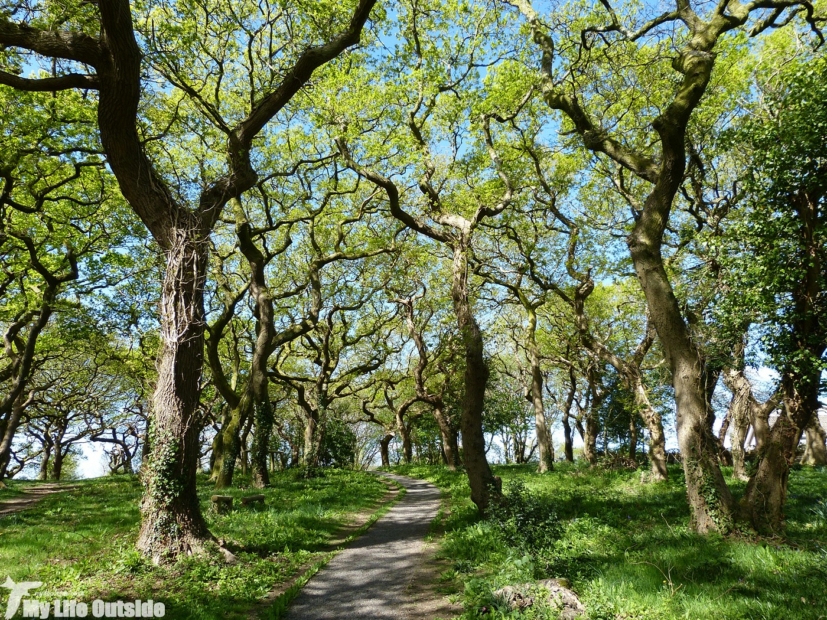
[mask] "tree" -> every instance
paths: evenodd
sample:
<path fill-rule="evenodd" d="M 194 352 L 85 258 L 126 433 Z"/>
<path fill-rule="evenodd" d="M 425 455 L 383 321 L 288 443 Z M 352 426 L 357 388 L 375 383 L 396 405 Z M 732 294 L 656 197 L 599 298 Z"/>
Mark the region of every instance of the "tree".
<path fill-rule="evenodd" d="M 197 41 L 181 37 L 181 28 L 195 30 L 196 18 L 183 6 L 150 7 L 156 11 L 147 15 L 146 34 L 135 30 L 135 16 L 128 0 L 116 0 L 87 4 L 62 11 L 62 6 L 19 5 L 0 14 L 0 43 L 7 49 L 28 51 L 66 68 L 58 77 L 30 79 L 4 71 L 0 73 L 1 84 L 25 91 L 76 89 L 98 91 L 97 123 L 102 147 L 123 195 L 167 257 L 161 296 L 161 348 L 151 430 L 152 455 L 145 478 L 142 527 L 137 546 L 157 562 L 167 555 L 199 551 L 210 536 L 200 511 L 195 490 L 198 430 L 192 420 L 198 405 L 204 334 L 203 294 L 208 260 L 208 238 L 226 203 L 254 186 L 258 178 L 253 162 L 254 140 L 312 76 L 315 70 L 357 43 L 376 0 L 360 0 L 348 22 L 324 44 L 308 47 L 269 75 L 259 76 L 252 65 L 246 68 L 255 86 L 246 92 L 246 105 L 237 99 L 222 105 L 220 82 L 235 46 L 224 40 Z M 145 57 L 139 39 L 152 50 L 159 64 L 152 69 L 188 100 L 225 139 L 226 164 L 203 178 L 195 187 L 176 186 L 162 172 L 142 133 L 141 98 L 145 94 Z M 232 11 L 226 2 L 209 3 L 212 10 L 194 12 L 208 15 L 206 27 L 219 26 L 236 40 L 245 40 L 257 59 L 269 56 L 265 66 L 272 67 L 271 45 L 282 33 L 274 27 L 253 31 L 250 27 L 258 9 L 248 6 Z M 194 71 L 193 61 L 206 56 L 215 60 L 204 75 Z M 175 40 L 192 44 L 196 49 L 172 46 Z M 209 97 L 201 94 L 208 83 L 216 87 Z M 284 56 L 290 56 L 297 41 L 291 41 Z M 213 55 L 198 44 L 218 47 Z M 267 22 L 268 6 L 257 16 Z M 319 37 L 308 22 L 309 37 Z M 192 78 L 204 80 L 194 88 Z M 244 105 L 244 113 L 232 107 Z"/>
<path fill-rule="evenodd" d="M 708 424 L 708 384 L 703 354 L 694 339 L 679 305 L 662 256 L 663 240 L 675 198 L 683 183 L 687 165 L 686 139 L 688 126 L 707 89 L 715 64 L 716 48 L 724 35 L 743 26 L 753 18 L 752 35 L 778 25 L 783 14 L 802 15 L 820 38 L 813 6 L 808 2 L 721 2 L 703 14 L 687 0 L 678 0 L 672 8 L 637 27 L 627 27 L 630 16 L 619 14 L 607 1 L 602 3 L 605 17 L 590 16 L 579 30 L 579 40 L 568 40 L 568 29 L 555 30 L 546 24 L 528 0 L 508 0 L 525 18 L 541 55 L 543 97 L 550 108 L 560 111 L 587 150 L 609 159 L 649 187 L 648 194 L 634 214 L 635 222 L 626 242 L 671 373 L 677 407 L 677 426 L 694 529 L 699 532 L 730 531 L 734 521 L 733 499 L 719 468 L 715 439 Z M 605 128 L 616 108 L 608 109 L 608 118 L 597 117 L 588 86 L 579 76 L 589 76 L 595 49 L 601 45 L 604 58 L 613 53 L 650 55 L 644 43 L 648 37 L 663 47 L 671 43 L 660 35 L 663 25 L 683 29 L 674 38 L 677 54 L 670 66 L 679 76 L 660 75 L 665 84 L 674 84 L 670 94 L 663 96 L 650 128 L 620 125 L 628 134 L 618 138 Z M 658 151 L 649 153 L 643 141 L 657 143 Z M 594 19 L 608 19 L 602 25 Z"/>
<path fill-rule="evenodd" d="M 827 340 L 827 308 L 824 304 L 826 285 L 824 267 L 827 263 L 827 148 L 823 139 L 827 124 L 826 87 L 827 63 L 821 58 L 807 62 L 794 62 L 763 86 L 765 95 L 753 118 L 744 120 L 730 138 L 747 147 L 749 170 L 745 182 L 748 206 L 730 228 L 731 240 L 722 259 L 736 283 L 729 293 L 725 311 L 748 316 L 759 331 L 771 365 L 781 374 L 781 399 L 783 407 L 777 420 L 759 445 L 757 466 L 749 481 L 742 507 L 751 523 L 759 532 L 778 532 L 782 528 L 788 476 L 801 436 L 811 425 L 818 409 Z"/>

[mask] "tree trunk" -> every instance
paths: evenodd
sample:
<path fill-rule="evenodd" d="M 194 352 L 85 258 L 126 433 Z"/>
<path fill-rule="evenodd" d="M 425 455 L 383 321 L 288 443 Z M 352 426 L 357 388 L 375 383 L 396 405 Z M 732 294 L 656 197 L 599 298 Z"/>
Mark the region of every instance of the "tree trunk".
<path fill-rule="evenodd" d="M 749 480 L 745 467 L 745 454 L 744 445 L 752 417 L 753 406 L 758 404 L 753 402 L 752 387 L 746 378 L 742 370 L 726 369 L 724 373 L 724 382 L 732 395 L 729 407 L 728 417 L 731 422 L 732 434 L 730 441 L 730 448 L 733 464 L 733 477 L 740 480 Z"/>
<path fill-rule="evenodd" d="M 572 430 L 570 422 L 570 414 L 577 390 L 577 380 L 574 367 L 570 366 L 569 370 L 570 384 L 562 417 L 562 422 L 564 430 L 564 450 L 566 462 L 574 463 L 573 444 L 573 439 Z"/>
<path fill-rule="evenodd" d="M 390 466 L 389 449 L 389 445 L 392 440 L 394 436 L 393 434 L 386 434 L 380 441 L 380 451 L 382 467 L 389 468 Z"/>
<path fill-rule="evenodd" d="M 783 529 L 783 510 L 786 500 L 789 469 L 795 459 L 796 451 L 803 432 L 817 411 L 819 403 L 818 399 L 820 372 L 816 371 L 808 378 L 786 372 L 782 380 L 784 395 L 784 407 L 758 454 L 758 460 L 754 475 L 750 478 L 742 505 L 746 517 L 757 532 L 764 534 L 777 534 Z"/>
<path fill-rule="evenodd" d="M 649 432 L 649 458 L 651 467 L 649 476 L 650 482 L 664 481 L 668 479 L 667 461 L 664 430 L 660 413 L 652 407 L 640 374 L 636 372 L 630 381 L 636 407 Z"/>
<path fill-rule="evenodd" d="M 413 450 L 411 438 L 411 431 L 410 427 L 406 425 L 402 416 L 397 411 L 396 420 L 396 425 L 397 431 L 402 441 L 403 457 L 406 464 L 411 464 L 413 457 Z"/>
<path fill-rule="evenodd" d="M 464 380 L 465 393 L 463 398 L 461 426 L 465 465 L 471 490 L 471 499 L 484 515 L 491 500 L 499 497 L 501 493 L 501 481 L 493 476 L 485 454 L 485 442 L 482 425 L 482 419 L 485 392 L 489 375 L 488 365 L 485 361 L 482 334 L 472 312 L 467 287 L 467 239 L 463 238 L 456 241 L 454 248 L 454 257 L 452 269 L 452 299 L 458 326 L 464 346 L 466 366 Z"/>
<path fill-rule="evenodd" d="M 133 453 L 130 453 L 126 447 L 124 447 L 124 474 L 129 475 L 134 474 L 134 469 L 132 465 Z"/>
<path fill-rule="evenodd" d="M 441 407 L 434 407 L 433 412 L 434 417 L 439 427 L 442 440 L 442 449 L 444 454 L 445 462 L 449 470 L 454 471 L 460 465 L 457 432 L 451 425 L 449 420 Z"/>
<path fill-rule="evenodd" d="M 264 398 L 255 402 L 255 424 L 251 454 L 253 478 L 253 486 L 257 488 L 264 488 L 270 485 L 270 480 L 268 466 L 268 461 L 270 446 L 270 438 L 272 431 L 274 418 L 270 398 Z"/>
<path fill-rule="evenodd" d="M 38 479 L 45 482 L 48 478 L 49 463 L 50 463 L 53 444 L 47 433 L 42 450 L 42 454 Z"/>
<path fill-rule="evenodd" d="M 145 490 L 141 506 L 142 523 L 136 547 L 159 563 L 164 557 L 199 552 L 206 541 L 212 539 L 202 515 L 197 494 L 196 479 L 199 451 L 198 445 L 200 430 L 196 423 L 204 348 L 204 325 L 203 294 L 206 278 L 208 244 L 205 235 L 197 235 L 191 230 L 179 229 L 167 254 L 167 266 L 162 289 L 160 320 L 162 341 L 157 363 L 158 375 L 152 410 L 154 415 L 150 433 L 152 449 L 143 479 Z"/>
<path fill-rule="evenodd" d="M 302 465 L 310 471 L 318 468 L 319 464 L 321 436 L 320 421 L 320 415 L 316 410 L 306 416 L 306 421 L 304 433 L 304 452 Z"/>
<path fill-rule="evenodd" d="M 52 476 L 52 481 L 60 481 L 62 476 L 62 467 L 65 455 L 59 443 L 57 443 L 56 446 L 54 457 Z"/>
<path fill-rule="evenodd" d="M 597 464 L 597 449 L 596 444 L 599 431 L 599 426 L 593 412 L 589 411 L 585 420 L 585 427 L 583 435 L 584 446 L 583 450 L 584 458 L 589 464 L 593 466 Z"/>
<path fill-rule="evenodd" d="M 543 473 L 553 471 L 554 454 L 550 431 L 546 423 L 543 399 L 543 380 L 540 351 L 536 341 L 536 330 L 537 320 L 535 310 L 527 305 L 528 315 L 527 341 L 529 352 L 531 371 L 531 380 L 530 399 L 533 407 L 535 420 L 535 430 L 539 451 L 538 473 Z"/>
<path fill-rule="evenodd" d="M 827 465 L 827 434 L 820 423 L 817 412 L 812 417 L 811 422 L 805 430 L 806 441 L 804 454 L 801 461 L 802 465 L 816 466 Z"/>
<path fill-rule="evenodd" d="M 236 407 L 233 407 L 225 418 L 229 422 L 221 429 L 214 442 L 214 449 L 220 445 L 219 453 L 215 454 L 214 467 L 215 471 L 214 476 L 216 489 L 224 489 L 232 486 L 236 465 L 241 453 L 241 436 L 243 427 L 247 422 L 248 408 L 253 404 L 245 394 Z"/>
<path fill-rule="evenodd" d="M 0 488 L 2 488 L 3 481 L 7 476 L 8 469 L 11 461 L 11 455 L 14 438 L 21 421 L 22 415 L 27 407 L 31 402 L 33 395 L 31 393 L 26 399 L 22 391 L 12 404 L 10 415 L 7 419 L 5 427 L 5 431 L 0 441 Z"/>
<path fill-rule="evenodd" d="M 631 416 L 629 426 L 630 433 L 629 450 L 629 457 L 634 460 L 637 456 L 637 451 L 638 431 L 637 427 L 635 423 L 634 417 Z"/>
<path fill-rule="evenodd" d="M 568 462 L 574 462 L 572 432 L 571 426 L 569 420 L 569 412 L 565 411 L 563 414 L 562 420 L 564 432 L 564 446 L 565 460 Z"/>
<path fill-rule="evenodd" d="M 254 403 L 255 428 L 252 451 L 253 485 L 262 489 L 270 484 L 267 460 L 274 419 L 269 392 L 269 382 L 267 374 L 267 363 L 275 347 L 274 340 L 276 335 L 274 309 L 272 296 L 267 285 L 265 270 L 267 259 L 253 241 L 250 223 L 243 220 L 244 214 L 239 201 L 235 201 L 240 224 L 237 228 L 240 249 L 247 260 L 250 268 L 250 293 L 255 303 L 256 331 L 256 339 L 251 364 L 250 377 L 247 389 L 251 392 L 249 396 Z"/>
<path fill-rule="evenodd" d="M 250 401 L 248 413 L 239 442 L 240 451 L 239 454 L 239 461 L 241 472 L 246 475 L 250 473 L 250 445 L 249 438 L 253 423 L 253 412 L 255 404 L 251 398 Z"/>
<path fill-rule="evenodd" d="M 675 191 L 684 174 L 683 130 L 672 136 L 665 120 L 658 119 L 664 125 L 657 127 L 676 154 L 666 154 L 662 169 L 674 168 L 678 177 L 660 174 L 654 190 L 647 199 L 644 211 L 627 241 L 638 278 L 646 298 L 651 318 L 658 334 L 670 369 L 675 392 L 677 433 L 682 456 L 691 515 L 691 527 L 700 534 L 714 531 L 729 532 L 733 525 L 733 500 L 718 463 L 717 440 L 708 425 L 708 406 L 702 355 L 692 341 L 664 266 L 661 254 L 662 236 Z M 679 156 L 680 161 L 668 159 Z"/>

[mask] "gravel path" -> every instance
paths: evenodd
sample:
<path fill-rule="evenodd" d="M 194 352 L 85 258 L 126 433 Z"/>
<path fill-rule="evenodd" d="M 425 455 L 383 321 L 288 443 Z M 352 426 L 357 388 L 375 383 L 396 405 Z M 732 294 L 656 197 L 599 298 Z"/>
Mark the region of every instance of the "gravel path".
<path fill-rule="evenodd" d="M 383 474 L 407 488 L 406 495 L 364 535 L 339 554 L 307 584 L 292 605 L 287 615 L 287 620 L 366 620 L 399 619 L 412 617 L 406 601 L 410 594 L 406 591 L 425 557 L 424 542 L 430 523 L 436 516 L 440 503 L 440 491 L 427 482 L 389 474 Z"/>

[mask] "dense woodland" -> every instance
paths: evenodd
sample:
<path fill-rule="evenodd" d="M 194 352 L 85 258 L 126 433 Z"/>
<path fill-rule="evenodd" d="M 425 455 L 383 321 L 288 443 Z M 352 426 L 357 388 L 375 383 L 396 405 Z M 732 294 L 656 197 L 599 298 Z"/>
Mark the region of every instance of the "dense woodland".
<path fill-rule="evenodd" d="M 202 550 L 214 541 L 196 496 L 196 475 L 207 470 L 216 489 L 231 488 L 242 475 L 264 489 L 276 471 L 293 468 L 310 481 L 322 468 L 427 463 L 464 471 L 477 510 L 495 513 L 504 491 L 489 462 L 533 463 L 541 474 L 574 459 L 637 469 L 653 485 L 683 468 L 692 530 L 701 534 L 740 531 L 783 534 L 790 467 L 827 464 L 826 435 L 818 420 L 827 342 L 827 64 L 823 49 L 826 6 L 806 0 L 677 0 L 671 3 L 430 0 L 285 2 L 272 0 L 23 0 L 0 3 L 0 318 L 4 347 L 0 364 L 0 481 L 25 475 L 58 480 L 77 469 L 83 443 L 97 442 L 107 451 L 111 473 L 140 473 L 143 491 L 138 551 L 157 562 Z M 746 488 L 733 495 L 728 469 Z"/>

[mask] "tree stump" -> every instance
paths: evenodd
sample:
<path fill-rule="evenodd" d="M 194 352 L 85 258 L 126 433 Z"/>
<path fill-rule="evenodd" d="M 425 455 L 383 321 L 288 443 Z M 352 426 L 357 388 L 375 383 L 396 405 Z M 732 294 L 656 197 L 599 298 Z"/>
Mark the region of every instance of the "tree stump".
<path fill-rule="evenodd" d="M 241 498 L 241 503 L 246 506 L 253 504 L 257 504 L 264 505 L 265 496 L 260 494 L 261 495 L 253 495 Z"/>
<path fill-rule="evenodd" d="M 224 514 L 228 512 L 232 509 L 233 500 L 233 496 L 216 495 L 211 496 L 211 501 L 214 509 L 216 513 L 220 514 Z"/>

